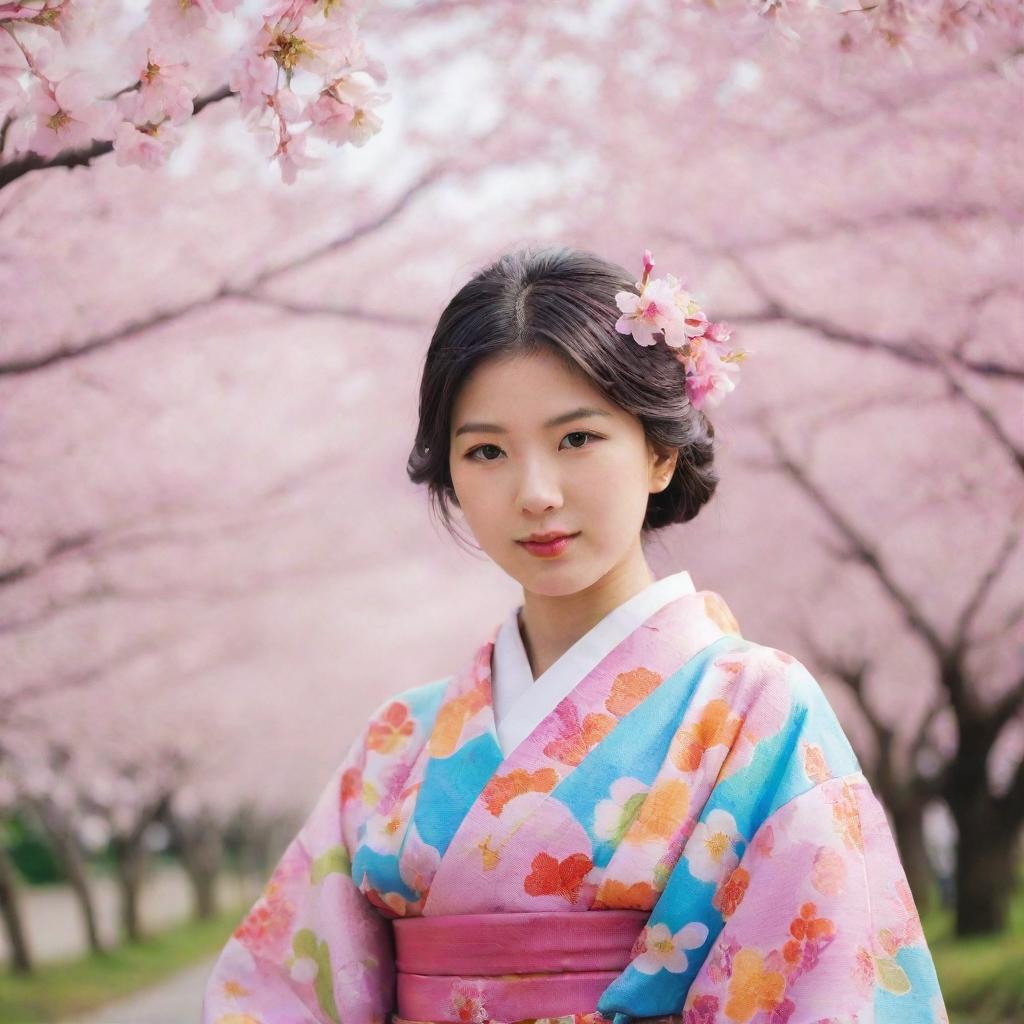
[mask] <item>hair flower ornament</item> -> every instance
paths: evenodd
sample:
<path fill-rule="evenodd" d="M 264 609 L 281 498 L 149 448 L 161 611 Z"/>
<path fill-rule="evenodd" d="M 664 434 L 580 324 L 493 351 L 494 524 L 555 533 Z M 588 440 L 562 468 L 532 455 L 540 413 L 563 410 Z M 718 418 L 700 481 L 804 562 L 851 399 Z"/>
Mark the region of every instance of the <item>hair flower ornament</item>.
<path fill-rule="evenodd" d="M 655 265 L 650 250 L 643 252 L 643 276 L 636 284 L 638 292 L 618 291 L 614 299 L 622 314 L 614 326 L 619 333 L 631 335 L 639 345 L 648 346 L 655 344 L 660 335 L 686 369 L 686 395 L 696 409 L 719 405 L 724 396 L 736 387 L 735 375 L 748 352 L 742 349 L 728 349 L 726 345 L 732 334 L 727 323 L 710 321 L 682 283 L 672 275 L 651 279 L 650 274 Z"/>

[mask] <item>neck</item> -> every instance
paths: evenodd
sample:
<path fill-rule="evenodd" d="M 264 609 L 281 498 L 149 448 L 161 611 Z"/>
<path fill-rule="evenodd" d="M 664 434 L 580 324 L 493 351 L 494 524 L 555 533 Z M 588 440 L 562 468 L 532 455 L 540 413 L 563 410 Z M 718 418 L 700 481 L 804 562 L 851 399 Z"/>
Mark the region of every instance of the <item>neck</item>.
<path fill-rule="evenodd" d="M 533 593 L 524 588 L 523 609 L 519 616 L 520 631 L 535 680 L 567 650 L 609 613 L 654 582 L 656 578 L 648 566 L 638 539 L 634 550 L 608 573 L 583 590 L 565 596 L 551 596 Z"/>

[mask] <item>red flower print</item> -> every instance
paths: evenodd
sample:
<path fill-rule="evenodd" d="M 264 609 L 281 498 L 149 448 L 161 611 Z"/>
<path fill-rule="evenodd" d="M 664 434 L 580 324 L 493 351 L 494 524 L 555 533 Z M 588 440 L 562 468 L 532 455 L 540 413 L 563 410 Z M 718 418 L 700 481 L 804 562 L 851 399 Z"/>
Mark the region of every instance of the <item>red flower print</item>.
<path fill-rule="evenodd" d="M 749 884 L 750 877 L 748 871 L 741 867 L 736 867 L 716 893 L 712 901 L 714 907 L 719 910 L 724 918 L 730 917 L 736 910 L 742 901 Z"/>
<path fill-rule="evenodd" d="M 341 784 L 341 792 L 340 797 L 342 805 L 346 803 L 350 800 L 360 795 L 362 791 L 362 771 L 358 768 L 350 768 L 343 773 Z"/>
<path fill-rule="evenodd" d="M 719 1001 L 718 996 L 707 994 L 697 996 L 694 1000 L 691 1007 L 683 1011 L 682 1024 L 715 1024 L 719 1010 Z"/>
<path fill-rule="evenodd" d="M 531 896 L 560 895 L 573 904 L 577 901 L 583 880 L 593 867 L 593 863 L 590 857 L 582 853 L 573 854 L 560 861 L 546 852 L 541 852 L 533 860 L 531 866 L 532 870 L 525 880 L 524 891 Z"/>
<path fill-rule="evenodd" d="M 835 937 L 836 927 L 830 919 L 816 917 L 816 905 L 812 902 L 806 902 L 801 906 L 799 916 L 792 920 L 789 931 L 792 937 L 783 947 L 782 954 L 785 961 L 798 975 L 814 968 L 817 964 L 820 954 Z"/>

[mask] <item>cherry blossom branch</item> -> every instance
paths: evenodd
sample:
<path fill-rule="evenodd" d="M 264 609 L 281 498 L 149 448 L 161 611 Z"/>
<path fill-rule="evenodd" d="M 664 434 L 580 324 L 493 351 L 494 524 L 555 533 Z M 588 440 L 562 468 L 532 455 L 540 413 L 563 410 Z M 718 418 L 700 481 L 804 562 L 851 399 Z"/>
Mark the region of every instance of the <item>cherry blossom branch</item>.
<path fill-rule="evenodd" d="M 47 158 L 31 152 L 19 157 L 6 161 L 0 161 L 0 189 L 32 171 L 65 167 L 88 166 L 94 159 L 114 151 L 114 142 L 110 140 L 95 140 L 86 146 L 64 150 L 54 156 Z M 238 95 L 226 85 L 194 99 L 194 116 L 210 105 Z M 0 134 L 0 155 L 3 151 L 3 136 Z M 4 135 L 8 126 L 5 122 Z"/>

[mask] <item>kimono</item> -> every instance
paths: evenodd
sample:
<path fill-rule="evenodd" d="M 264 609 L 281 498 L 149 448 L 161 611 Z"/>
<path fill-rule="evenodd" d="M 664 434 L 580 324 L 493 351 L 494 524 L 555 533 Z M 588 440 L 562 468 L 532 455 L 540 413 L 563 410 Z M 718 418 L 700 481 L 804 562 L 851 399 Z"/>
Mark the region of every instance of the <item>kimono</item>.
<path fill-rule="evenodd" d="M 611 612 L 534 681 L 518 629 L 518 608 L 497 627 L 456 675 L 412 688 L 384 702 L 362 728 L 256 901 L 220 954 L 206 985 L 202 1024 L 407 1024 L 411 1021 L 627 1024 L 632 1017 L 692 1024 L 896 1024 L 948 1021 L 935 970 L 886 818 L 820 686 L 800 661 L 780 650 L 744 638 L 725 600 L 679 572 L 656 581 Z"/>

